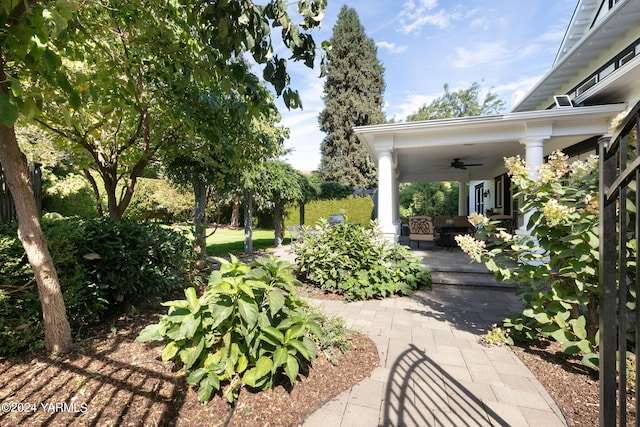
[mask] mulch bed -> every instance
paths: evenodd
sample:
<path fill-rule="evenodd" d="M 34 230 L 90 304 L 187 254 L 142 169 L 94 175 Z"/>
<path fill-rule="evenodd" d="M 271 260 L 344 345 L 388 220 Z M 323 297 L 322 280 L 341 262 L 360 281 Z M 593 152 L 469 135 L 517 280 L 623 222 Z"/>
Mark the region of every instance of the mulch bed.
<path fill-rule="evenodd" d="M 182 371 L 175 372 L 172 363 L 160 362 L 161 345 L 152 345 L 134 340 L 142 328 L 157 321 L 158 316 L 154 314 L 142 314 L 134 316 L 121 316 L 91 338 L 77 344 L 71 352 L 64 357 L 52 358 L 43 353 L 12 359 L 0 358 L 0 401 L 3 405 L 0 420 L 1 426 L 66 426 L 70 425 L 129 426 L 223 426 L 297 426 L 324 402 L 369 376 L 379 362 L 378 353 L 374 343 L 364 335 L 353 334 L 353 348 L 344 354 L 338 354 L 336 366 L 328 362 L 321 351 L 311 368 L 302 374 L 294 387 L 280 385 L 270 391 L 258 393 L 243 389 L 234 408 L 219 394 L 206 405 L 198 401 L 195 389 L 186 384 Z"/>
<path fill-rule="evenodd" d="M 598 371 L 581 365 L 580 360 L 562 353 L 562 345 L 553 341 L 544 341 L 538 345 L 516 346 L 509 347 L 532 372 L 553 398 L 570 426 L 599 426 L 599 386 Z M 635 425 L 635 416 L 633 412 L 635 405 L 635 391 L 630 389 L 627 393 L 627 425 Z"/>

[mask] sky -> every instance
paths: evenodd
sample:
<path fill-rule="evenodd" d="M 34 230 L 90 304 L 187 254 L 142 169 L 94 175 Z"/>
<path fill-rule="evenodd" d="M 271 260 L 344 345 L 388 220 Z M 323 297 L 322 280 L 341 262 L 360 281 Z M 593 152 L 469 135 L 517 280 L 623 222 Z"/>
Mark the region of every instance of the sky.
<path fill-rule="evenodd" d="M 368 37 L 374 40 L 377 47 L 377 56 L 385 69 L 384 111 L 387 118 L 393 118 L 397 122 L 404 121 L 421 106 L 444 94 L 444 85 L 448 84 L 451 91 L 469 88 L 473 82 L 479 82 L 482 92 L 493 91 L 506 103 L 506 113 L 515 105 L 514 101 L 529 91 L 551 67 L 578 0 L 329 0 L 321 28 L 311 32 L 318 46 L 324 40 L 330 40 L 340 9 L 344 5 L 355 9 Z M 317 170 L 320 163 L 320 146 L 326 134 L 319 130 L 318 116 L 324 107 L 323 94 L 324 79 L 319 78 L 319 67 L 310 69 L 301 64 L 289 62 L 288 67 L 291 77 L 291 86 L 299 91 L 303 106 L 303 110 L 287 110 L 281 99 L 276 102 L 283 118 L 281 124 L 290 129 L 290 136 L 284 147 L 293 151 L 283 158 L 297 169 L 303 171 Z M 277 54 L 287 53 L 276 50 Z"/>

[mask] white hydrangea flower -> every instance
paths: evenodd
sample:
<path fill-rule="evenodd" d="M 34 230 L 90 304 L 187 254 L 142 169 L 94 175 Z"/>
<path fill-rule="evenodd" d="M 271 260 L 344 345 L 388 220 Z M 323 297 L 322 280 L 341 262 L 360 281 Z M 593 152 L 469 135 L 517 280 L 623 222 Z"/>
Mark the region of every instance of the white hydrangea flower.
<path fill-rule="evenodd" d="M 490 219 L 486 217 L 481 214 L 474 212 L 468 216 L 468 219 L 471 224 L 476 227 L 482 225 L 488 224 Z"/>
<path fill-rule="evenodd" d="M 570 215 L 574 212 L 574 208 L 569 207 L 561 204 L 555 199 L 551 199 L 545 203 L 541 209 L 541 211 L 545 218 L 549 226 L 555 226 L 563 222 L 566 217 Z"/>
<path fill-rule="evenodd" d="M 455 239 L 461 249 L 474 260 L 479 263 L 481 262 L 481 258 L 486 246 L 484 241 L 476 240 L 472 236 L 468 235 L 456 235 Z"/>

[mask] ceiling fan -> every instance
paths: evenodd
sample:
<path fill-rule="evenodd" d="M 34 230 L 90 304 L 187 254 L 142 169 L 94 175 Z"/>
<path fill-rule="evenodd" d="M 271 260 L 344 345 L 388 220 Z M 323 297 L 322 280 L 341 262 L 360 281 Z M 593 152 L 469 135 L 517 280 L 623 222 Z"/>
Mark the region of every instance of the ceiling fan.
<path fill-rule="evenodd" d="M 467 169 L 467 167 L 477 166 L 481 166 L 484 164 L 476 163 L 466 163 L 458 158 L 456 158 L 451 162 L 451 166 L 452 168 L 461 169 Z"/>

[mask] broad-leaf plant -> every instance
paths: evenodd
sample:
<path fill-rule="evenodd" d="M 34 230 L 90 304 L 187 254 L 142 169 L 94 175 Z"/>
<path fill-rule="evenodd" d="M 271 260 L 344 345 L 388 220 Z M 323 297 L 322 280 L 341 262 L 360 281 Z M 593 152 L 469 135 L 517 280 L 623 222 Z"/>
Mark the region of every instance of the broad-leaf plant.
<path fill-rule="evenodd" d="M 209 401 L 214 393 L 222 391 L 229 402 L 233 402 L 238 396 L 243 385 L 262 390 L 271 389 L 282 375 L 294 384 L 301 368 L 315 359 L 317 349 L 314 339 L 320 339 L 323 334 L 320 324 L 323 315 L 309 311 L 304 301 L 296 296 L 294 286 L 297 282 L 291 272 L 293 267 L 290 263 L 270 257 L 246 264 L 231 256 L 229 261 L 219 258 L 220 270 L 212 272 L 207 286 L 200 297 L 194 288 L 185 289 L 185 299 L 165 302 L 169 312 L 160 318 L 159 323 L 148 326 L 139 334 L 138 341 L 164 341 L 166 345 L 162 352 L 162 361 L 177 360 L 183 367 L 188 383 L 199 385 L 197 395 L 202 402 Z"/>

